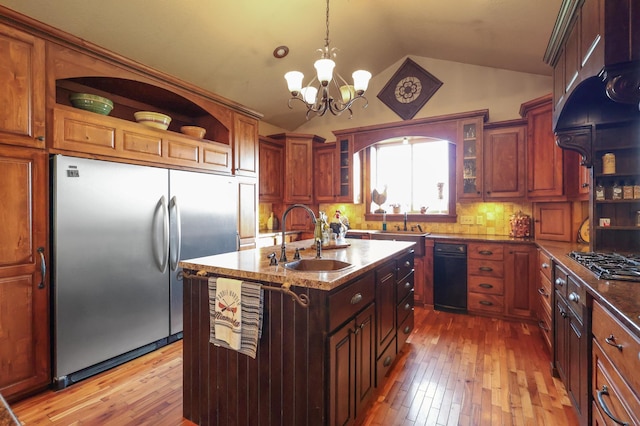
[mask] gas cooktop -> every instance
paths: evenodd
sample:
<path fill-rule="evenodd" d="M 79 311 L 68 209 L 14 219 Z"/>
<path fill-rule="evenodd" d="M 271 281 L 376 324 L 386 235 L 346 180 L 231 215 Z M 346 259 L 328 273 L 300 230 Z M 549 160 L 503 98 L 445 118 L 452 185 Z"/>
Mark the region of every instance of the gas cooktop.
<path fill-rule="evenodd" d="M 569 253 L 570 257 L 589 269 L 600 279 L 604 279 L 640 282 L 640 254 L 627 254 L 592 252 L 578 252 L 574 251 Z"/>

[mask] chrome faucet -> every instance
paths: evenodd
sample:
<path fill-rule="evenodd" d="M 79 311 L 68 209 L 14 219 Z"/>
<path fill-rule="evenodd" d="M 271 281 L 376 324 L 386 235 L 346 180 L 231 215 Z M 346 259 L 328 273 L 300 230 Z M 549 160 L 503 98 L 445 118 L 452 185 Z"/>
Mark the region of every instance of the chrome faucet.
<path fill-rule="evenodd" d="M 292 209 L 297 208 L 302 208 L 306 210 L 311 216 L 313 223 L 317 228 L 318 222 L 314 213 L 310 208 L 302 204 L 295 204 L 288 207 L 284 212 L 282 216 L 281 224 L 282 230 L 282 234 L 281 255 L 279 261 L 282 262 L 287 262 L 286 251 L 285 237 L 286 229 L 286 218 L 288 214 Z M 322 241 L 316 238 L 316 258 L 321 258 L 321 247 Z"/>

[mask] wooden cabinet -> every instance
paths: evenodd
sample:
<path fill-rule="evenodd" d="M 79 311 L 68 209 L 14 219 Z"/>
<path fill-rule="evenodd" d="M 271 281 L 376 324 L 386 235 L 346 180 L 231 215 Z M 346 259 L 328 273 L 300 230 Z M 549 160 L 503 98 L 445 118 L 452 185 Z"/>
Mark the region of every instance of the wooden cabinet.
<path fill-rule="evenodd" d="M 376 274 L 376 311 L 376 353 L 380 355 L 396 336 L 396 262 L 394 260 L 377 269 Z M 395 359 L 395 350 L 392 358 Z"/>
<path fill-rule="evenodd" d="M 589 339 L 587 334 L 585 310 L 575 308 L 586 303 L 586 296 L 575 298 L 578 293 L 574 290 L 579 287 L 578 280 L 558 265 L 555 265 L 554 270 L 554 344 L 554 369 L 562 380 L 575 409 L 583 424 L 587 423 L 589 404 L 589 369 L 588 365 L 589 359 Z"/>
<path fill-rule="evenodd" d="M 538 298 L 538 309 L 537 313 L 538 325 L 541 330 L 544 341 L 551 354 L 552 351 L 552 339 L 553 335 L 552 328 L 552 301 L 553 295 L 551 282 L 553 274 L 553 266 L 551 258 L 547 253 L 539 249 L 538 252 L 538 286 L 537 290 Z"/>
<path fill-rule="evenodd" d="M 256 119 L 235 113 L 234 114 L 234 123 L 233 136 L 234 142 L 233 146 L 234 156 L 234 173 L 237 175 L 253 177 L 257 177 L 258 173 L 258 122 Z"/>
<path fill-rule="evenodd" d="M 483 145 L 483 160 L 484 192 L 483 196 L 485 201 L 508 199 L 521 199 L 525 197 L 525 190 L 526 168 L 525 164 L 526 146 L 526 124 L 521 120 L 507 122 L 493 123 L 485 126 Z"/>
<path fill-rule="evenodd" d="M 598 424 L 611 424 L 612 417 L 618 420 L 615 424 L 640 424 L 640 376 L 638 375 L 640 346 L 640 341 L 601 304 L 594 300 L 592 312 L 592 332 L 593 336 L 592 355 L 592 375 L 593 419 L 608 419 L 608 423 L 603 422 Z"/>
<path fill-rule="evenodd" d="M 45 42 L 41 39 L 0 23 L 0 106 L 0 143 L 30 147 L 45 148 Z"/>
<path fill-rule="evenodd" d="M 329 425 L 344 425 L 353 424 L 357 416 L 362 413 L 368 402 L 373 395 L 374 387 L 374 319 L 375 315 L 374 304 L 370 304 L 366 309 L 332 335 L 329 339 L 329 371 L 331 372 L 329 380 Z"/>
<path fill-rule="evenodd" d="M 238 228 L 239 250 L 256 248 L 258 227 L 258 205 L 257 182 L 256 178 L 238 177 Z"/>
<path fill-rule="evenodd" d="M 37 150 L 0 145 L 0 198 L 2 202 L 2 230 L 0 236 L 0 322 L 2 329 L 0 336 L 0 393 L 10 401 L 23 395 L 46 387 L 50 382 L 51 371 L 50 358 L 50 293 L 48 264 L 50 257 L 48 251 L 49 244 L 48 240 L 47 155 Z M 0 136 L 0 143 L 4 142 L 4 136 Z"/>
<path fill-rule="evenodd" d="M 534 234 L 536 239 L 571 242 L 573 237 L 571 218 L 571 203 L 567 202 L 558 202 L 550 203 L 535 203 L 533 215 L 534 217 Z"/>
<path fill-rule="evenodd" d="M 397 259 L 397 268 L 396 295 L 395 299 L 397 304 L 396 308 L 397 350 L 399 353 L 413 330 L 414 324 L 414 309 L 415 303 L 414 296 L 415 284 L 414 280 L 415 274 L 415 257 L 413 253 L 409 253 Z"/>
<path fill-rule="evenodd" d="M 538 265 L 538 256 L 536 247 L 532 244 L 524 243 L 521 244 L 513 243 L 505 246 L 505 313 L 508 317 L 521 319 L 529 321 L 536 318 L 537 306 L 537 294 L 536 290 Z"/>
<path fill-rule="evenodd" d="M 317 145 L 314 148 L 314 187 L 315 201 L 318 203 L 331 203 L 336 202 L 337 197 L 336 188 L 336 177 L 340 170 L 336 167 L 337 163 L 336 156 L 336 143 L 327 143 L 329 144 Z"/>
<path fill-rule="evenodd" d="M 273 139 L 284 142 L 284 148 L 285 169 L 284 178 L 284 195 L 283 199 L 284 203 L 301 203 L 308 204 L 313 202 L 313 143 L 323 143 L 324 139 L 314 135 L 302 134 L 284 133 L 269 136 Z"/>
<path fill-rule="evenodd" d="M 502 315 L 504 311 L 504 288 L 505 284 L 504 267 L 504 247 L 502 244 L 484 243 L 469 243 L 467 247 L 467 284 L 468 296 L 467 305 L 469 313 L 474 313 L 488 315 Z"/>
<path fill-rule="evenodd" d="M 284 184 L 284 147 L 281 142 L 260 135 L 259 146 L 259 198 L 260 202 L 281 202 L 284 194 L 283 190 Z"/>
<path fill-rule="evenodd" d="M 456 149 L 457 177 L 457 198 L 460 200 L 482 200 L 483 196 L 483 135 L 482 126 L 483 120 L 481 116 L 477 118 L 463 121 L 458 125 L 458 143 Z"/>
<path fill-rule="evenodd" d="M 527 198 L 532 199 L 558 199 L 565 195 L 563 170 L 564 152 L 555 142 L 552 124 L 552 113 L 551 94 L 522 104 L 520 113 L 527 121 Z"/>

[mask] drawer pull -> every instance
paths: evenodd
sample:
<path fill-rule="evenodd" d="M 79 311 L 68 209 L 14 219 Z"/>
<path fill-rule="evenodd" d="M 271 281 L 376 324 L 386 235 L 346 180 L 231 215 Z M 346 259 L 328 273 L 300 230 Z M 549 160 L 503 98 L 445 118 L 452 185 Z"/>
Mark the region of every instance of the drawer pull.
<path fill-rule="evenodd" d="M 493 285 L 486 283 L 483 283 L 479 284 L 479 287 L 487 289 L 489 289 L 493 288 Z"/>
<path fill-rule="evenodd" d="M 483 266 L 478 268 L 479 270 L 485 272 L 489 272 L 493 271 L 493 268 L 485 266 Z"/>
<path fill-rule="evenodd" d="M 480 302 L 479 300 L 479 304 L 487 306 L 493 306 L 493 302 L 481 300 Z"/>
<path fill-rule="evenodd" d="M 543 296 L 548 298 L 549 296 L 549 294 L 545 292 L 544 288 L 539 288 L 538 291 L 539 294 Z"/>
<path fill-rule="evenodd" d="M 392 358 L 391 356 L 387 356 L 384 360 L 383 362 L 383 366 L 386 367 L 387 367 L 391 364 Z"/>
<path fill-rule="evenodd" d="M 563 286 L 566 282 L 561 278 L 556 278 L 555 283 L 555 284 L 559 286 Z"/>
<path fill-rule="evenodd" d="M 404 310 L 407 311 L 411 310 L 411 305 L 410 303 L 406 303 L 404 307 Z"/>
<path fill-rule="evenodd" d="M 488 250 L 481 250 L 480 249 L 479 254 L 484 255 L 492 255 L 493 253 L 492 251 Z"/>
<path fill-rule="evenodd" d="M 408 261 L 405 261 L 404 266 L 408 268 L 408 267 L 412 266 L 411 265 L 410 261 L 406 260 Z"/>
<path fill-rule="evenodd" d="M 574 302 L 579 303 L 580 299 L 580 297 L 577 293 L 573 292 L 568 295 L 569 302 L 570 301 Z"/>
<path fill-rule="evenodd" d="M 611 346 L 615 347 L 620 351 L 624 350 L 623 349 L 623 345 L 615 343 L 615 337 L 612 333 L 609 337 L 605 338 L 605 343 L 606 343 Z"/>
<path fill-rule="evenodd" d="M 550 331 L 550 329 L 543 320 L 539 320 L 538 324 L 539 328 L 540 328 L 545 331 Z"/>
<path fill-rule="evenodd" d="M 404 284 L 404 288 L 407 289 L 409 289 L 411 287 L 411 283 L 412 282 L 408 281 Z"/>
<path fill-rule="evenodd" d="M 403 330 L 404 334 L 409 334 L 410 330 L 411 332 L 411 328 L 408 324 Z"/>
<path fill-rule="evenodd" d="M 350 303 L 353 305 L 355 305 L 362 301 L 363 297 L 361 293 L 356 293 L 351 299 Z"/>
<path fill-rule="evenodd" d="M 598 402 L 600 406 L 607 416 L 617 424 L 625 426 L 629 426 L 629 423 L 615 418 L 605 403 L 603 396 L 608 396 L 609 394 L 607 386 L 603 385 L 602 389 L 597 391 L 597 396 Z"/>
<path fill-rule="evenodd" d="M 541 264 L 541 268 L 543 269 L 547 269 L 551 266 L 548 263 L 544 262 Z"/>
<path fill-rule="evenodd" d="M 566 311 L 562 310 L 560 310 L 560 314 L 564 319 L 568 318 L 568 313 L 567 315 Z"/>

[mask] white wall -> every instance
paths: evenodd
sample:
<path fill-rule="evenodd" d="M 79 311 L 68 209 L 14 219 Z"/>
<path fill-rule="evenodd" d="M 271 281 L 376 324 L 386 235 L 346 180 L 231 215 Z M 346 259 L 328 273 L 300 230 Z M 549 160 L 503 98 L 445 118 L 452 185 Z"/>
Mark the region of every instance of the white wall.
<path fill-rule="evenodd" d="M 414 119 L 485 109 L 489 109 L 489 121 L 493 122 L 520 118 L 519 110 L 522 103 L 552 92 L 552 77 L 518 72 L 421 57 L 410 56 L 412 60 L 443 82 L 442 86 L 414 117 Z M 406 56 L 379 74 L 373 77 L 366 93 L 369 104 L 364 110 L 358 100 L 353 107 L 353 118 L 348 120 L 348 112 L 338 117 L 328 114 L 324 117 L 314 117 L 293 132 L 315 134 L 325 138 L 328 142 L 336 140 L 331 130 L 344 129 L 393 122 L 403 120 L 378 99 L 377 95 L 405 60 Z M 284 131 L 267 123 L 261 123 L 260 134 L 266 135 Z M 341 70 L 338 58 L 336 68 L 343 76 L 350 75 L 351 70 Z"/>

